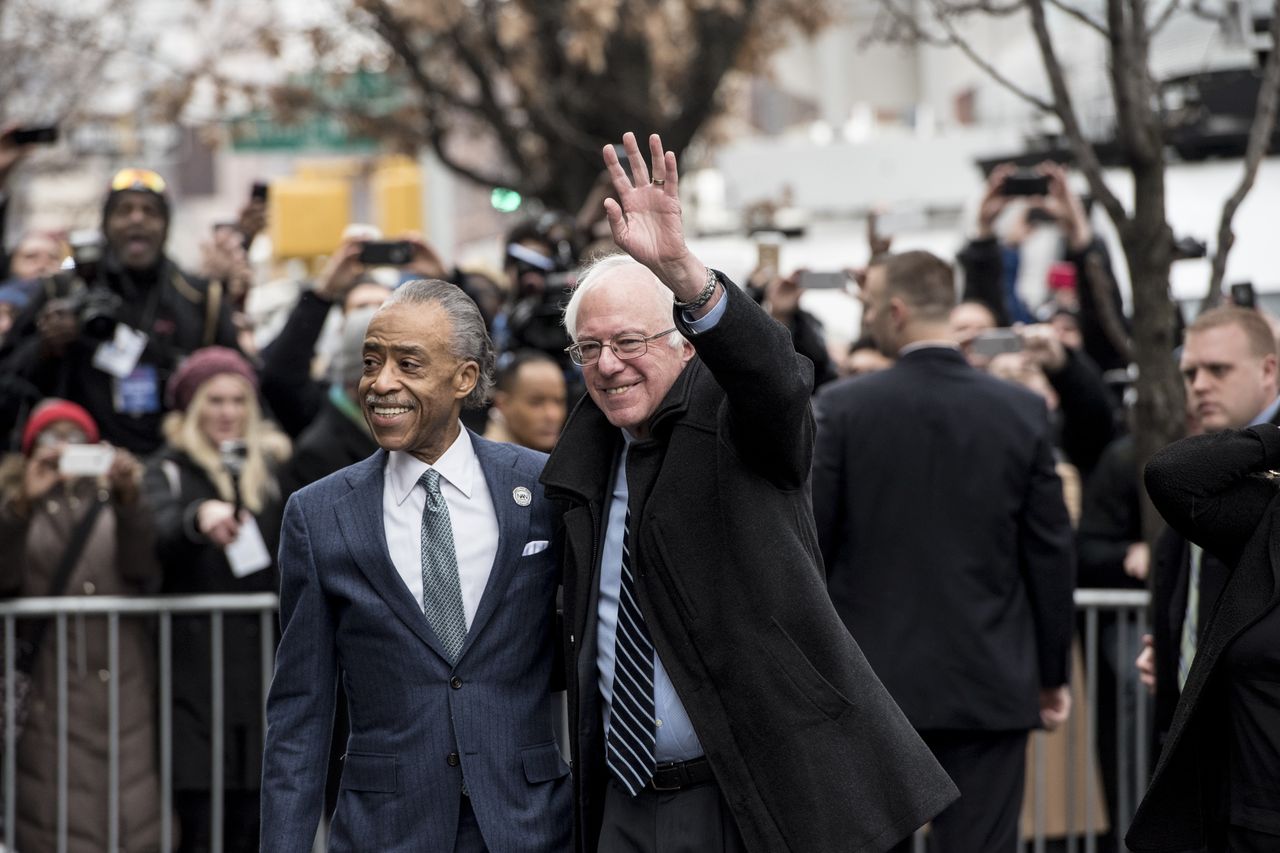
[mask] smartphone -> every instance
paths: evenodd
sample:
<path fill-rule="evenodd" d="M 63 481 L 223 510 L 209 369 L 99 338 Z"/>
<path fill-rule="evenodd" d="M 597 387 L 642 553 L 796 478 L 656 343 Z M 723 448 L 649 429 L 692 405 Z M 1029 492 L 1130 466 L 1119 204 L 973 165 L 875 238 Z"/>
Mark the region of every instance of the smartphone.
<path fill-rule="evenodd" d="M 989 357 L 993 357 L 1000 354 L 1021 352 L 1023 348 L 1022 338 L 1011 328 L 995 328 L 982 333 L 973 339 L 970 344 L 970 351 L 975 354 Z"/>
<path fill-rule="evenodd" d="M 261 181 L 257 181 L 252 184 L 251 195 L 251 201 L 260 202 L 265 202 L 268 198 L 269 186 L 267 182 Z"/>
<path fill-rule="evenodd" d="M 58 142 L 59 132 L 57 125 L 42 126 L 20 127 L 9 132 L 6 137 L 16 145 L 45 144 L 52 144 Z"/>
<path fill-rule="evenodd" d="M 1004 179 L 1000 186 L 1000 194 L 1006 196 L 1040 196 L 1047 195 L 1049 190 L 1049 177 L 1029 171 L 1023 170 L 1011 174 Z"/>
<path fill-rule="evenodd" d="M 780 251 L 780 247 L 778 243 L 772 242 L 757 242 L 757 269 L 769 269 L 775 274 L 779 271 Z"/>
<path fill-rule="evenodd" d="M 801 273 L 798 284 L 801 288 L 810 290 L 825 289 L 831 289 L 844 290 L 848 286 L 850 279 L 844 271 L 819 272 L 806 270 Z"/>
<path fill-rule="evenodd" d="M 375 266 L 402 266 L 410 262 L 413 256 L 413 245 L 406 241 L 370 241 L 364 243 L 359 256 L 359 261 L 364 264 Z"/>
<path fill-rule="evenodd" d="M 1254 289 L 1251 282 L 1243 282 L 1230 285 L 1231 302 L 1236 306 L 1243 308 L 1252 309 L 1256 307 L 1256 301 Z"/>
<path fill-rule="evenodd" d="M 63 447 L 59 460 L 59 474 L 71 477 L 95 477 L 104 475 L 109 470 L 115 454 L 115 449 L 109 445 L 97 444 L 70 444 Z"/>

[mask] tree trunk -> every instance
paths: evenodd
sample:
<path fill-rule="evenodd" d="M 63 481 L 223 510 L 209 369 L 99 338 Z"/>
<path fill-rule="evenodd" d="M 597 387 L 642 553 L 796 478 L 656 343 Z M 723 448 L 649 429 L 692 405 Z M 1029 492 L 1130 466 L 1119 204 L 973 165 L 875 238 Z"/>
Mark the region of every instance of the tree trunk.
<path fill-rule="evenodd" d="M 1185 404 L 1181 377 L 1172 354 L 1175 347 L 1175 304 L 1169 296 L 1169 275 L 1172 259 L 1172 232 L 1165 217 L 1163 163 L 1155 163 L 1146 168 L 1135 168 L 1134 216 L 1121 231 L 1133 292 L 1133 348 L 1139 373 L 1136 387 L 1137 397 L 1134 414 L 1134 429 L 1139 479 L 1143 467 L 1154 453 L 1183 435 L 1185 428 Z M 1140 489 L 1143 499 L 1143 521 L 1144 539 L 1152 543 L 1163 523 L 1146 498 L 1145 489 Z"/>

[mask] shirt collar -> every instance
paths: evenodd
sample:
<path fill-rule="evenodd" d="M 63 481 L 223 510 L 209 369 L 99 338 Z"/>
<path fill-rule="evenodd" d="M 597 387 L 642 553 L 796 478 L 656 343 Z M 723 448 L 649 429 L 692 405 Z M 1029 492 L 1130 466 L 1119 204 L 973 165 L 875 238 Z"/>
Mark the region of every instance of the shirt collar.
<path fill-rule="evenodd" d="M 952 341 L 942 340 L 922 340 L 906 345 L 899 350 L 899 357 L 919 350 L 929 348 L 943 348 L 955 351 L 959 351 L 958 345 Z"/>
<path fill-rule="evenodd" d="M 459 434 L 434 465 L 429 465 L 404 451 L 389 451 L 386 475 L 392 487 L 397 505 L 403 504 L 418 483 L 419 479 L 428 468 L 434 468 L 447 481 L 460 491 L 465 497 L 470 498 L 478 465 L 472 441 L 468 430 L 460 425 Z"/>
<path fill-rule="evenodd" d="M 1272 422 L 1280 408 L 1280 397 L 1276 397 L 1251 423 L 1250 426 Z"/>

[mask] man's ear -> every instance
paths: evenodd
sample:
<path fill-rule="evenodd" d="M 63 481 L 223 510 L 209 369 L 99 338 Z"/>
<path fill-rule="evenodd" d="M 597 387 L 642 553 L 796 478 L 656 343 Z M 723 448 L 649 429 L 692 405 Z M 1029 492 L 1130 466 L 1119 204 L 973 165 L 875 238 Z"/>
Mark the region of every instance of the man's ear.
<path fill-rule="evenodd" d="M 477 385 L 479 377 L 479 365 L 473 361 L 465 361 L 456 369 L 454 377 L 455 399 L 465 399 Z"/>
<path fill-rule="evenodd" d="M 911 307 L 901 297 L 894 296 L 889 298 L 888 307 L 891 317 L 895 325 L 899 326 L 903 325 L 911 319 L 912 313 Z"/>

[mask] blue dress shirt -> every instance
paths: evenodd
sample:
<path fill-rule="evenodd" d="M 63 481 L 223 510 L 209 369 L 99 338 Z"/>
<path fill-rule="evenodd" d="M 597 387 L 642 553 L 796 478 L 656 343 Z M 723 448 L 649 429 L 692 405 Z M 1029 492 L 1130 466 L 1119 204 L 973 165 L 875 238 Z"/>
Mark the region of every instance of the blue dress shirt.
<path fill-rule="evenodd" d="M 629 493 L 626 472 L 626 460 L 633 438 L 624 430 L 624 448 L 618 461 L 605 530 L 601 561 L 599 600 L 597 610 L 597 663 L 600 692 L 604 702 L 604 721 L 607 732 L 610 725 L 615 662 L 616 637 L 621 579 L 622 550 Z M 655 650 L 654 688 L 656 727 L 656 760 L 660 763 L 684 761 L 702 756 L 704 752 L 691 722 Z M 713 328 L 725 312 L 728 300 L 722 297 L 706 316 L 694 322 L 686 311 L 683 317 L 691 332 L 697 334 Z"/>

